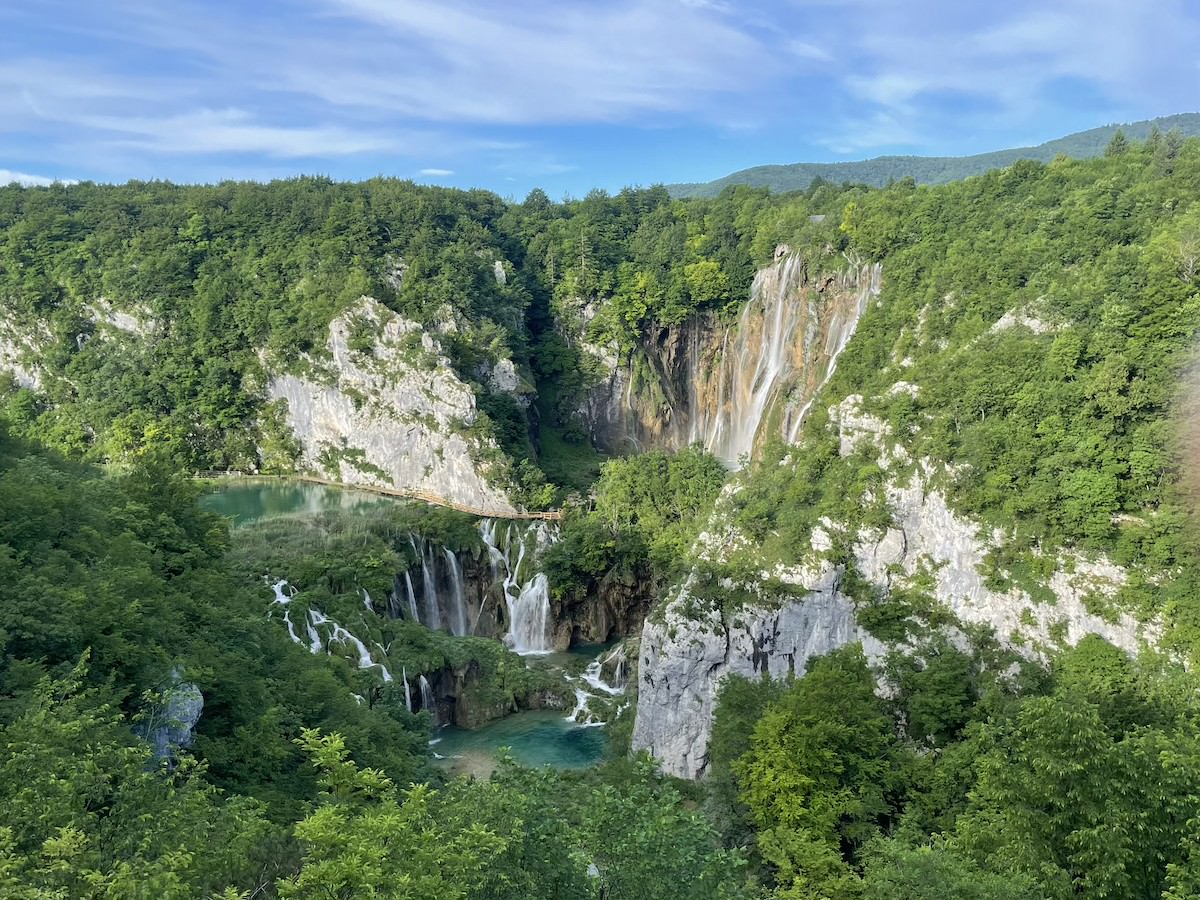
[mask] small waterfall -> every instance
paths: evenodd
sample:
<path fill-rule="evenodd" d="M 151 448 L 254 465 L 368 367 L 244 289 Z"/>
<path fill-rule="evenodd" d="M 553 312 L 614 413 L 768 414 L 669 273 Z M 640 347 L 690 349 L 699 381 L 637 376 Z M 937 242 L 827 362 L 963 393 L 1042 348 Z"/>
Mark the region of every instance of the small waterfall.
<path fill-rule="evenodd" d="M 407 678 L 406 668 L 402 667 L 402 678 L 404 690 L 405 703 L 407 711 L 411 714 L 413 711 L 411 686 Z"/>
<path fill-rule="evenodd" d="M 360 669 L 378 668 L 385 683 L 393 681 L 391 673 L 384 664 L 375 662 L 366 646 L 360 639 L 334 620 L 330 619 L 318 610 L 310 608 L 308 630 L 311 652 L 318 653 L 322 648 L 322 641 L 316 626 L 329 626 L 329 643 L 338 642 L 352 646 L 357 654 L 357 664 Z"/>
<path fill-rule="evenodd" d="M 305 645 L 306 643 L 297 633 L 293 623 L 290 618 L 290 612 L 287 607 L 291 602 L 293 596 L 283 593 L 288 586 L 287 580 L 279 580 L 272 585 L 274 596 L 272 603 L 284 607 L 283 619 L 290 639 L 296 644 Z"/>
<path fill-rule="evenodd" d="M 444 549 L 452 591 L 451 622 L 451 631 L 457 636 L 464 636 L 470 634 L 473 629 L 469 622 L 461 566 L 455 553 L 448 548 Z"/>
<path fill-rule="evenodd" d="M 369 594 L 365 588 L 362 588 L 363 602 L 365 607 L 368 612 L 374 612 L 373 604 Z"/>
<path fill-rule="evenodd" d="M 438 711 L 431 686 L 424 674 L 420 674 L 418 681 L 421 696 L 422 710 L 430 711 L 436 726 L 438 719 Z"/>
<path fill-rule="evenodd" d="M 414 588 L 410 572 L 404 571 L 404 577 L 409 615 L 414 622 L 421 622 L 415 596 Z"/>
<path fill-rule="evenodd" d="M 508 614 L 508 629 L 504 642 L 516 652 L 522 654 L 542 654 L 552 651 L 550 631 L 551 620 L 548 581 L 544 573 L 525 571 L 532 566 L 532 557 L 527 565 L 527 544 L 532 538 L 536 550 L 552 542 L 558 536 L 544 521 L 526 529 L 516 529 L 508 522 L 502 542 L 498 540 L 496 520 L 486 519 L 480 523 L 480 534 L 488 550 L 490 561 L 500 583 Z"/>
<path fill-rule="evenodd" d="M 327 623 L 327 620 L 319 611 L 310 608 L 308 619 L 306 625 L 309 641 L 310 651 L 314 654 L 319 653 L 323 647 L 322 639 L 314 626 Z"/>
<path fill-rule="evenodd" d="M 423 621 L 431 630 L 440 630 L 442 626 L 441 611 L 439 607 L 436 585 L 436 575 L 434 567 L 434 560 L 431 549 L 425 541 L 421 541 L 420 555 L 422 567 L 422 576 L 426 617 Z"/>

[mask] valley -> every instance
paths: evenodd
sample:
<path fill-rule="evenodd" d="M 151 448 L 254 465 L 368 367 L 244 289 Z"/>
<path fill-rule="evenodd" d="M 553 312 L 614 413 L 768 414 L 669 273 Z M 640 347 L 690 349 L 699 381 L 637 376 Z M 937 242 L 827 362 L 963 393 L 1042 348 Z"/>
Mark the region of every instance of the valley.
<path fill-rule="evenodd" d="M 1200 141 L 1148 136 L 1088 160 L 1023 161 L 940 186 L 817 184 L 791 195 L 732 185 L 714 198 L 674 199 L 660 186 L 555 203 L 538 190 L 521 202 L 386 178 L 181 186 L 160 182 L 0 188 L 0 609 L 0 788 L 15 812 L 0 828 L 0 877 L 73 896 L 85 881 L 115 896 L 588 898 L 1191 897 L 1195 882 L 1200 560 L 1187 410 L 1199 321 Z M 75 765 L 85 745 L 96 770 Z"/>

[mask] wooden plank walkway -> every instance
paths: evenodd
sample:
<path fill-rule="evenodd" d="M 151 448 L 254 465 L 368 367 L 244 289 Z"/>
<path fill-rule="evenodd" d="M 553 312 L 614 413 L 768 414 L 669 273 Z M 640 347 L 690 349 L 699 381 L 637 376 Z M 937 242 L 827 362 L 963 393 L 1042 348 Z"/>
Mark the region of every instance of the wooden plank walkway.
<path fill-rule="evenodd" d="M 482 518 L 499 518 L 504 519 L 558 521 L 564 516 L 561 510 L 536 511 L 519 511 L 491 509 L 464 504 L 422 490 L 393 488 L 367 484 L 349 484 L 302 474 L 281 476 L 247 473 L 230 470 L 210 470 L 195 472 L 192 477 L 196 479 L 229 479 L 236 478 L 286 481 L 290 480 L 370 493 L 402 499 L 415 500 L 433 505 L 452 509 Z"/>

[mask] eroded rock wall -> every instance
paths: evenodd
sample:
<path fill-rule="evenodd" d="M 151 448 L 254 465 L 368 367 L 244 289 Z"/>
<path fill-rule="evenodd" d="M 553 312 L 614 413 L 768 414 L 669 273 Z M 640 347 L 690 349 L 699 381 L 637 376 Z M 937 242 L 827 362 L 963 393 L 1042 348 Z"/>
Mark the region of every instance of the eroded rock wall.
<path fill-rule="evenodd" d="M 474 391 L 453 372 L 434 337 L 370 298 L 363 298 L 355 307 L 330 322 L 326 359 L 307 358 L 302 372 L 273 374 L 267 385 L 268 399 L 286 401 L 286 422 L 301 447 L 300 466 L 339 481 L 427 492 L 459 504 L 497 511 L 514 509 L 504 488 L 490 480 L 490 466 L 481 460 L 499 455 L 499 448 L 470 434 L 469 428 L 477 416 Z M 351 338 L 366 329 L 372 337 L 368 347 Z"/>

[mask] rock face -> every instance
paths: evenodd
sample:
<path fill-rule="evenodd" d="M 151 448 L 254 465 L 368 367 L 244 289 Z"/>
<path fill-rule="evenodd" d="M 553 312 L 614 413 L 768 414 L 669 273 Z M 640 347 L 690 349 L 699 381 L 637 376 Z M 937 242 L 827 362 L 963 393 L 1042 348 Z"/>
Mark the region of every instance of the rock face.
<path fill-rule="evenodd" d="M 499 455 L 499 448 L 467 433 L 477 414 L 472 389 L 455 375 L 433 336 L 365 296 L 354 308 L 331 321 L 326 348 L 330 360 L 306 359 L 305 374 L 275 374 L 266 386 L 269 399 L 287 401 L 286 421 L 302 449 L 300 465 L 340 481 L 427 492 L 467 506 L 498 511 L 514 509 L 504 490 L 489 480 L 489 465 L 479 462 L 480 456 Z"/>
<path fill-rule="evenodd" d="M 735 613 L 713 609 L 697 620 L 690 608 L 693 600 L 686 587 L 668 604 L 661 621 L 648 620 L 643 631 L 639 661 L 639 689 L 632 747 L 649 751 L 669 774 L 694 779 L 704 774 L 708 761 L 708 745 L 718 686 L 727 675 L 755 676 L 765 672 L 773 677 L 803 674 L 809 660 L 850 642 L 861 639 L 869 655 L 878 655 L 883 647 L 860 628 L 855 621 L 852 603 L 838 591 L 838 572 L 830 565 L 817 571 L 794 576 L 812 593 L 802 602 L 786 602 L 741 608 Z"/>
<path fill-rule="evenodd" d="M 44 348 L 52 342 L 52 336 L 43 324 L 30 333 L 22 332 L 15 320 L 0 310 L 0 372 L 9 374 L 19 387 L 37 391 L 42 388 L 45 374 L 38 362 Z"/>
<path fill-rule="evenodd" d="M 592 589 L 577 595 L 573 594 L 554 604 L 554 647 L 564 651 L 574 644 L 606 644 L 615 639 L 633 636 L 640 633 L 652 600 L 652 589 L 648 572 L 625 576 L 611 571 Z"/>
<path fill-rule="evenodd" d="M 697 442 L 731 466 L 754 449 L 768 426 L 793 441 L 816 393 L 828 379 L 867 305 L 880 289 L 881 267 L 854 262 L 838 273 L 813 278 L 806 259 L 782 244 L 776 251 L 775 262 L 757 272 L 749 299 L 734 325 L 722 325 L 713 317 L 696 317 L 677 327 L 659 329 L 624 363 L 596 348 L 590 348 L 610 375 L 587 399 L 580 412 L 597 443 L 611 450 L 665 448 L 678 449 Z"/>
<path fill-rule="evenodd" d="M 854 535 L 853 552 L 856 570 L 881 592 L 912 584 L 916 576 L 932 577 L 932 596 L 962 623 L 994 627 L 997 636 L 1032 655 L 1060 643 L 1072 644 L 1091 632 L 1130 652 L 1158 638 L 1158 626 L 1123 615 L 1103 618 L 1088 610 L 1090 600 L 1111 598 L 1124 582 L 1127 574 L 1110 561 L 1062 554 L 1045 586 L 1055 600 L 1039 603 L 1018 587 L 994 591 L 981 571 L 988 551 L 1004 539 L 951 510 L 941 492 L 930 487 L 931 462 L 918 460 L 915 472 L 905 477 L 900 468 L 911 462 L 903 448 L 891 444 L 887 424 L 860 410 L 861 397 L 851 396 L 830 409 L 830 419 L 838 428 L 842 456 L 851 454 L 864 440 L 879 446 L 881 466 L 890 473 L 885 487 L 894 527 Z M 840 590 L 841 570 L 821 558 L 831 547 L 830 531 L 846 531 L 843 525 L 827 520 L 810 535 L 814 561 L 807 569 L 779 570 L 769 574 L 808 593 L 802 600 L 782 596 L 730 612 L 709 608 L 697 615 L 697 603 L 685 585 L 667 604 L 661 614 L 646 621 L 641 642 L 639 695 L 632 747 L 650 751 L 670 774 L 694 779 L 704 773 L 716 690 L 726 674 L 801 674 L 811 657 L 860 640 L 869 658 L 878 658 L 887 648 L 856 624 L 853 600 Z M 704 553 L 715 553 L 739 539 L 726 528 L 714 528 Z"/>
<path fill-rule="evenodd" d="M 203 696 L 198 686 L 190 682 L 179 682 L 165 691 L 160 702 L 140 729 L 143 736 L 153 747 L 153 754 L 156 761 L 170 760 L 178 749 L 189 747 L 193 739 L 193 731 L 201 716 L 204 704 Z"/>

